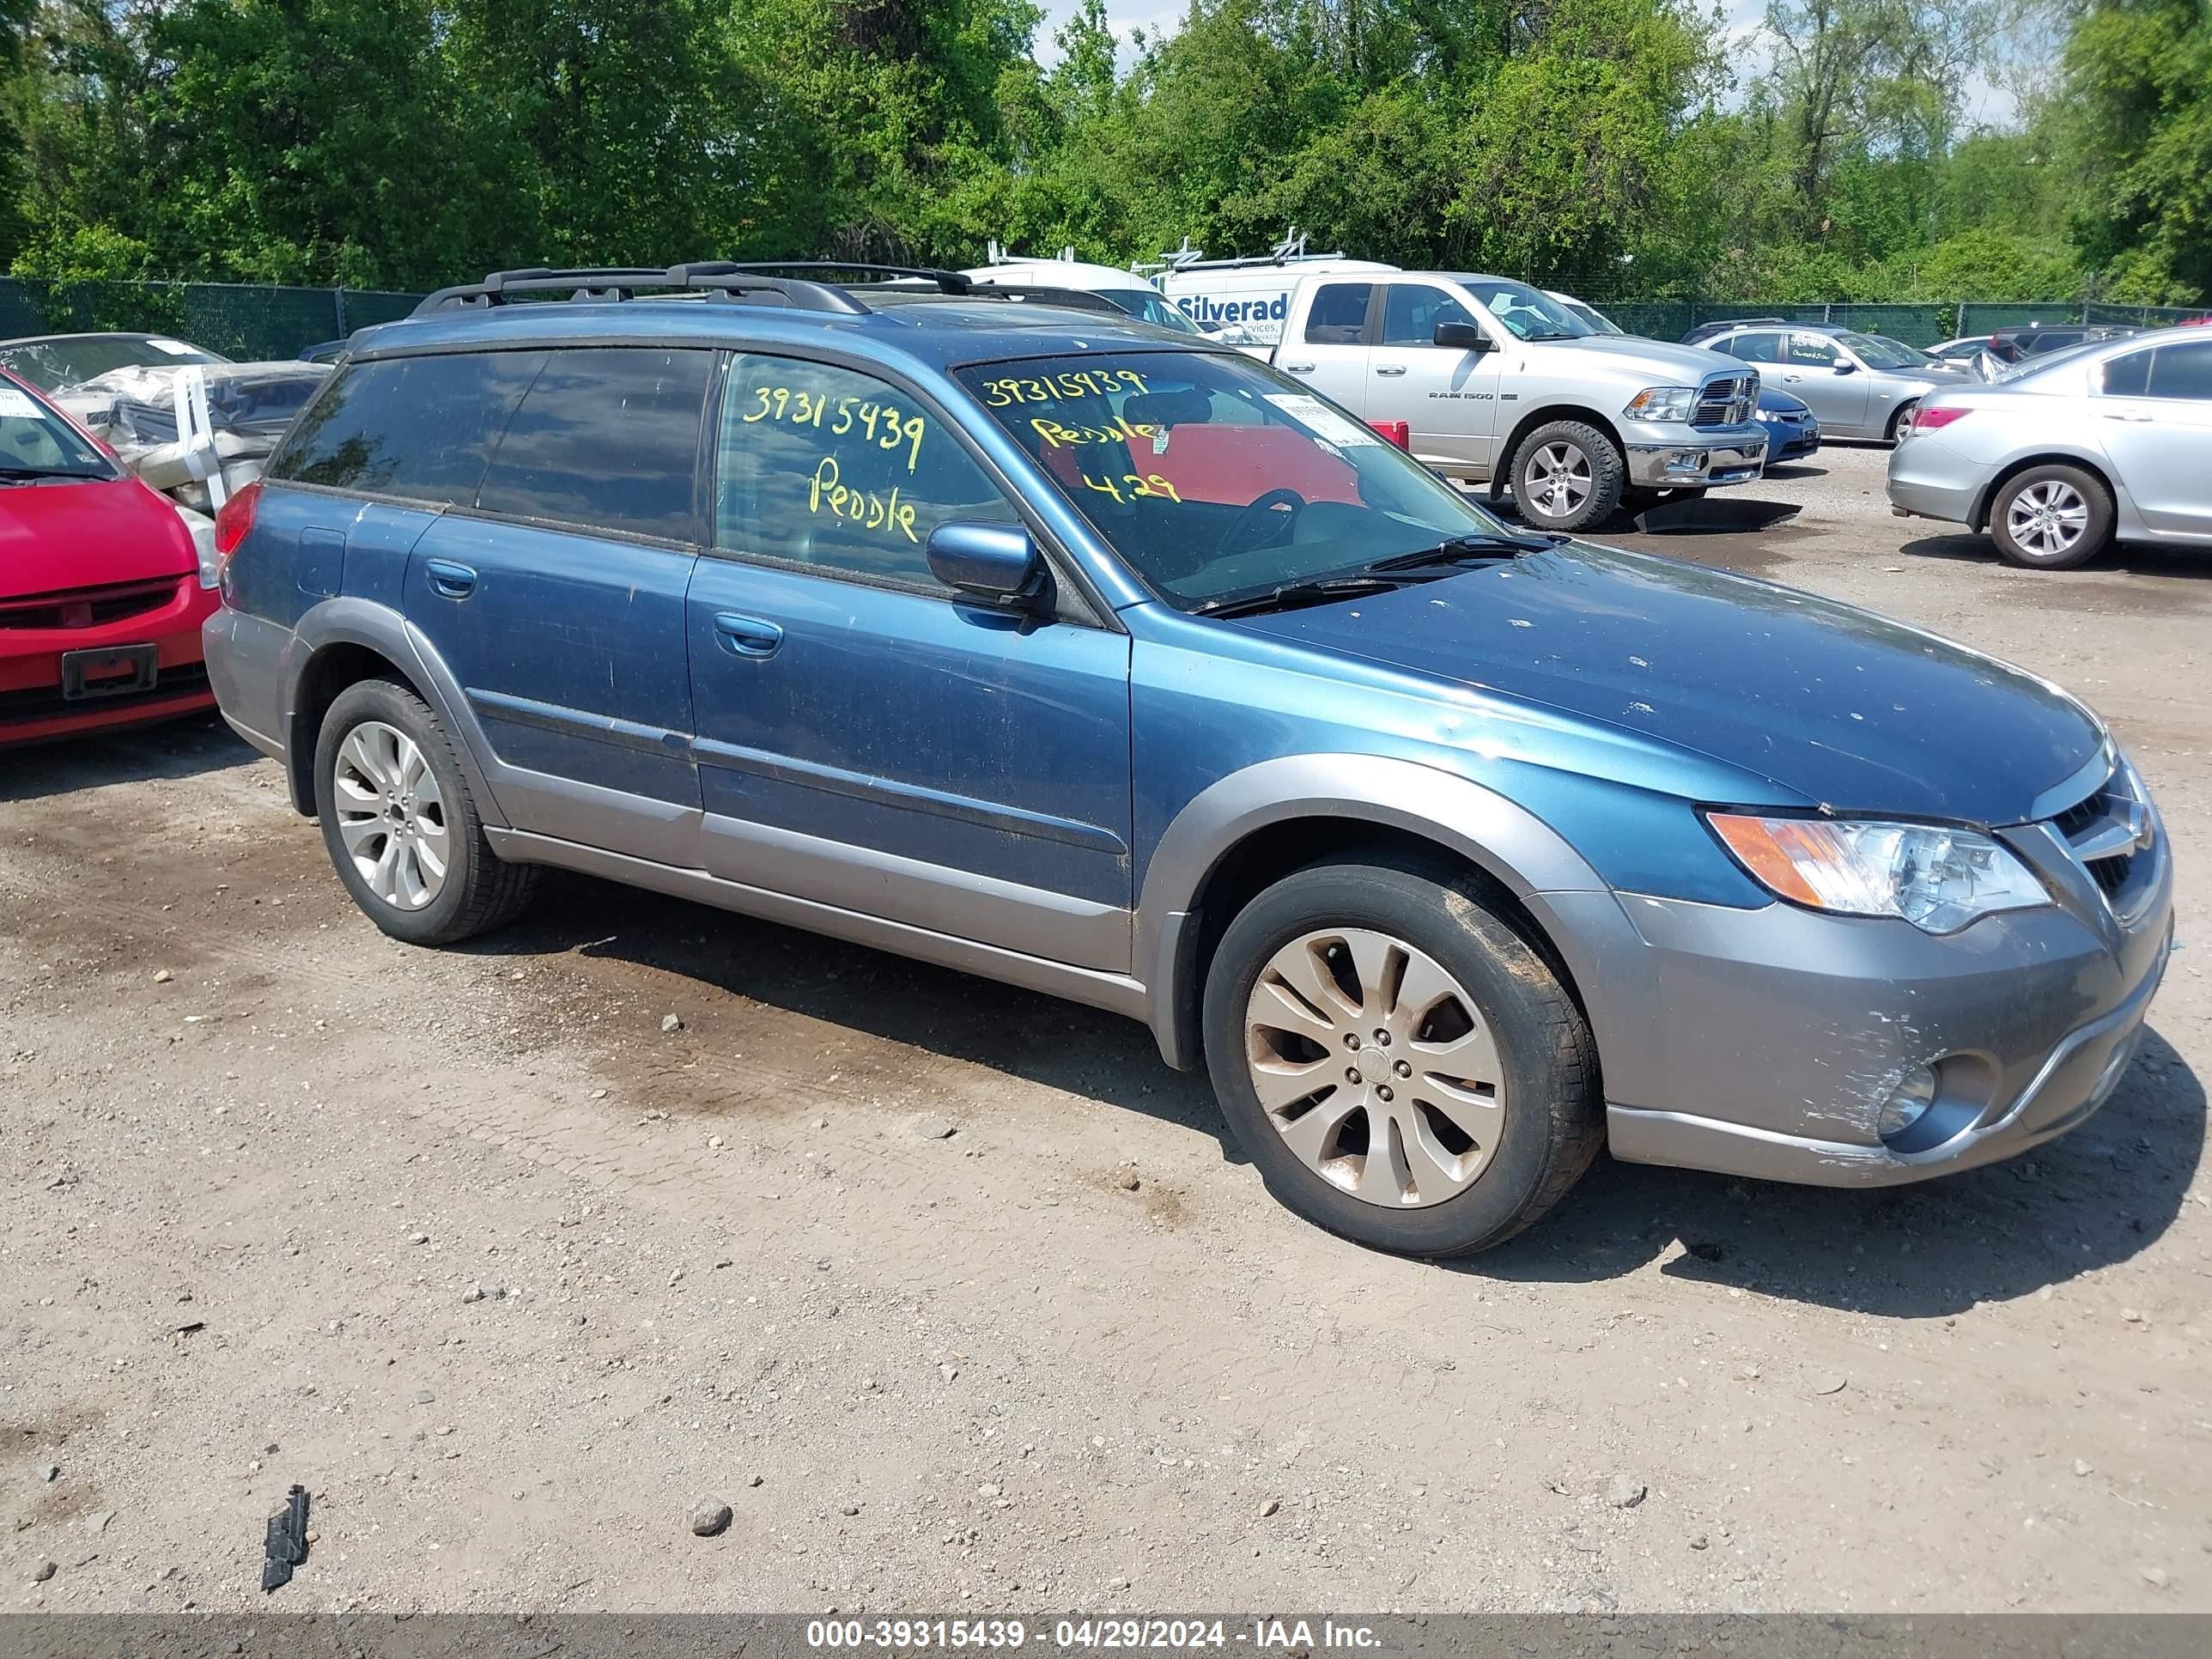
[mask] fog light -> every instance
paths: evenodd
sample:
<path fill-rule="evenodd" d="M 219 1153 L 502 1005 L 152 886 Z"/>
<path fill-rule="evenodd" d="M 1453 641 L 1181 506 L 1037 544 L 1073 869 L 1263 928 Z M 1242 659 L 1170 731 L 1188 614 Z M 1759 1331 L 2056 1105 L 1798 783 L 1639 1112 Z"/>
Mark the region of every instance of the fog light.
<path fill-rule="evenodd" d="M 1883 1105 L 1877 1124 L 1878 1133 L 1885 1142 L 1894 1140 L 1913 1127 L 1933 1103 L 1938 1089 L 1935 1070 L 1923 1064 L 1908 1072 Z"/>

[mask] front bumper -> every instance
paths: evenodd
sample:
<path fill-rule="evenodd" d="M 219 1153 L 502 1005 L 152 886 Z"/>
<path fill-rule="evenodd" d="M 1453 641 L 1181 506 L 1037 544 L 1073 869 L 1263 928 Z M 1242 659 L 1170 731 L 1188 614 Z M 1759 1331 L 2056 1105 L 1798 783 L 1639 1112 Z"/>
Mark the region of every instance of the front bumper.
<path fill-rule="evenodd" d="M 46 742 L 164 720 L 205 709 L 216 701 L 203 665 L 202 623 L 217 606 L 217 596 L 190 577 L 179 577 L 173 597 L 147 611 L 87 627 L 14 629 L 0 635 L 0 746 Z M 70 653 L 151 646 L 155 649 L 155 683 L 142 690 L 112 696 L 74 697 L 64 695 L 64 659 Z"/>
<path fill-rule="evenodd" d="M 1717 428 L 1657 426 L 1647 423 L 1625 422 L 1623 430 L 1624 451 L 1629 483 L 1644 488 L 1709 488 L 1751 482 L 1759 477 L 1767 459 L 1768 440 L 1765 428 L 1755 422 Z"/>
<path fill-rule="evenodd" d="M 1817 453 L 1820 447 L 1820 435 L 1817 426 L 1810 424 L 1762 423 L 1770 436 L 1766 464 L 1770 465 L 1798 459 Z"/>
<path fill-rule="evenodd" d="M 1929 938 L 1905 922 L 1825 916 L 1780 903 L 1754 912 L 1625 895 L 1621 902 L 1648 950 L 1666 1009 L 1628 1074 L 1642 1096 L 1608 1103 L 1610 1148 L 1619 1158 L 1809 1184 L 1865 1187 L 1908 1182 L 2013 1156 L 2074 1128 L 2102 1105 L 2125 1072 L 2172 945 L 2172 872 L 2163 832 L 2144 857 L 2157 860 L 2123 921 L 2088 882 L 2063 883 L 2055 905 L 1990 917 L 1948 939 Z M 1922 1125 L 1891 1146 L 1875 1129 L 1881 1109 L 1905 1075 L 1923 1064 L 1938 1066 L 1940 1091 Z M 2028 832 L 2007 832 L 2025 853 Z"/>

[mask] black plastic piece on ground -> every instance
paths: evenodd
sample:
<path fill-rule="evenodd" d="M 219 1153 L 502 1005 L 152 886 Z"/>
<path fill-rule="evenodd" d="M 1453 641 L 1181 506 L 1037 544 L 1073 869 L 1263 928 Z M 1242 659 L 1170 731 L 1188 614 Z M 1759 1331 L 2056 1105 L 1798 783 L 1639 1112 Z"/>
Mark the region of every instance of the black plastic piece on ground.
<path fill-rule="evenodd" d="M 264 1543 L 265 1557 L 261 1587 L 266 1594 L 289 1582 L 295 1567 L 307 1559 L 307 1524 L 310 1497 L 306 1488 L 295 1484 L 290 1487 L 285 1510 L 268 1517 Z"/>

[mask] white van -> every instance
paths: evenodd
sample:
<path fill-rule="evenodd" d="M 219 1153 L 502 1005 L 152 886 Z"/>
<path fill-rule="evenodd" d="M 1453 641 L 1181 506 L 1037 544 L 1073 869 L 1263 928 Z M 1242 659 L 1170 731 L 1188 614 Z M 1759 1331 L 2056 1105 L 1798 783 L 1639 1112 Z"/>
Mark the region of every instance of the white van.
<path fill-rule="evenodd" d="M 1025 258 L 1006 255 L 996 242 L 990 244 L 989 264 L 962 272 L 977 285 L 1042 289 L 1073 289 L 1100 295 L 1139 319 L 1187 335 L 1200 331 L 1156 287 L 1132 270 L 1075 260 L 1072 246 L 1053 259 Z"/>
<path fill-rule="evenodd" d="M 1293 229 L 1266 256 L 1207 261 L 1185 238 L 1184 246 L 1165 256 L 1156 280 L 1160 289 L 1196 325 L 1221 331 L 1218 337 L 1239 345 L 1271 347 L 1279 340 L 1292 289 L 1307 276 L 1368 276 L 1396 272 L 1400 268 L 1388 264 L 1349 258 L 1340 252 L 1315 255 L 1305 252 L 1305 237 Z"/>

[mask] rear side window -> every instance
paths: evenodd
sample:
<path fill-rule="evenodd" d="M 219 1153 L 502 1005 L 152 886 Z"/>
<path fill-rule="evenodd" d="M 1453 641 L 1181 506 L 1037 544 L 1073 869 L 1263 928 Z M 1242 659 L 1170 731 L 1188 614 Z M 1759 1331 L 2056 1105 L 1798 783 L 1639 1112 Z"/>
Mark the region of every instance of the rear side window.
<path fill-rule="evenodd" d="M 1720 343 L 1718 349 L 1742 361 L 1755 362 L 1770 363 L 1780 361 L 1778 348 L 1783 337 L 1777 332 L 1763 331 L 1740 335 Z"/>
<path fill-rule="evenodd" d="M 519 518 L 555 521 L 665 540 L 697 541 L 700 529 L 694 502 L 701 423 L 714 354 L 698 349 L 589 348 L 551 351 L 500 436 L 475 501 L 480 511 Z"/>
<path fill-rule="evenodd" d="M 268 470 L 271 478 L 441 505 L 472 503 L 497 437 L 546 361 L 544 352 L 482 352 L 382 360 L 345 366 L 293 431 Z"/>
<path fill-rule="evenodd" d="M 2101 392 L 2109 396 L 2138 397 L 2147 394 L 2154 352 L 2146 350 L 2129 354 L 2109 361 L 2103 368 L 2100 380 Z"/>
<path fill-rule="evenodd" d="M 2154 398 L 2192 400 L 2212 400 L 2212 341 L 2161 345 L 2156 349 L 2148 379 L 2148 395 Z"/>
<path fill-rule="evenodd" d="M 1310 343 L 1357 344 L 1361 338 L 1372 286 L 1368 283 L 1336 283 L 1319 287 L 1310 308 L 1304 338 Z"/>

